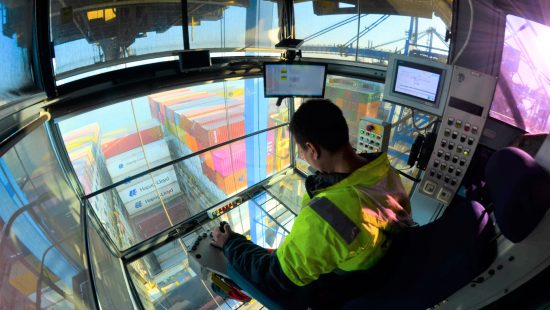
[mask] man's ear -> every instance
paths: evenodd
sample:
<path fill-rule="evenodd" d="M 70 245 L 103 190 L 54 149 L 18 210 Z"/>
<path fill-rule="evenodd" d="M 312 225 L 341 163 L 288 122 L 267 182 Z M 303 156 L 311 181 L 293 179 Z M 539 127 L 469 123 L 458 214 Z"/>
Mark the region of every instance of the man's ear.
<path fill-rule="evenodd" d="M 321 155 L 321 149 L 316 145 L 312 143 L 308 142 L 306 142 L 306 147 L 307 151 L 311 153 L 313 159 L 318 160 Z"/>

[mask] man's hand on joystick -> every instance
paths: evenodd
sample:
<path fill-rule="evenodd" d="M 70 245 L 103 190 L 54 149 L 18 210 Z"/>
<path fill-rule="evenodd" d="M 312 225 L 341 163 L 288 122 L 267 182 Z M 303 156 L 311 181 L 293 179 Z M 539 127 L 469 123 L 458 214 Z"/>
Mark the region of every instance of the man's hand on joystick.
<path fill-rule="evenodd" d="M 212 234 L 212 240 L 211 245 L 215 246 L 221 249 L 223 249 L 223 247 L 225 243 L 229 237 L 232 231 L 230 226 L 227 222 L 223 221 L 220 224 L 220 226 L 215 228 Z"/>

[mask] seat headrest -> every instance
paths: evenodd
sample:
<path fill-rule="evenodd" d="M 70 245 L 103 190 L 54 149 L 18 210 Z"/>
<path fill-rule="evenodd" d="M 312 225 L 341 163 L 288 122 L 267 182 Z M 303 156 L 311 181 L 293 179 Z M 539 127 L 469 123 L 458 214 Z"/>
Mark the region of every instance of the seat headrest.
<path fill-rule="evenodd" d="M 512 242 L 519 242 L 528 236 L 543 218 L 550 205 L 550 175 L 527 153 L 517 148 L 509 147 L 495 152 L 486 164 L 485 175 L 490 194 L 493 200 L 495 218 L 502 234 Z"/>

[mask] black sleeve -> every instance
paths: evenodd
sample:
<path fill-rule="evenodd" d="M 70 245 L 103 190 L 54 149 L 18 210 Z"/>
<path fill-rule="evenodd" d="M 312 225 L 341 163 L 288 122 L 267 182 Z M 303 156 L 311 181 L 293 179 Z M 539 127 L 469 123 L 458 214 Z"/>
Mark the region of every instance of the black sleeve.
<path fill-rule="evenodd" d="M 270 253 L 266 249 L 259 246 L 246 239 L 246 237 L 236 233 L 232 233 L 224 245 L 223 250 L 229 262 L 241 275 L 247 279 L 258 288 L 262 290 L 266 290 L 283 294 L 292 292 L 300 287 L 291 282 L 283 272 L 275 252 Z"/>

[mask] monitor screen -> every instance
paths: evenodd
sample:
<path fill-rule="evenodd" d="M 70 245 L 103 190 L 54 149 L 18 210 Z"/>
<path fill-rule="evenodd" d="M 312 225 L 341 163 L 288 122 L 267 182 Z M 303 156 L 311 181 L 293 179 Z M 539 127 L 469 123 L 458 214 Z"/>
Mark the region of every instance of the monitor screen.
<path fill-rule="evenodd" d="M 399 54 L 391 54 L 388 61 L 388 68 L 386 72 L 383 100 L 402 105 L 424 112 L 436 115 L 442 115 L 444 110 L 450 85 L 452 73 L 452 66 L 434 61 L 430 59 Z"/>
<path fill-rule="evenodd" d="M 295 64 L 273 63 L 264 63 L 264 77 L 265 97 L 323 97 L 324 93 L 326 76 L 326 64 L 315 64 L 309 63 L 305 64 L 299 63 Z"/>
<path fill-rule="evenodd" d="M 435 68 L 410 63 L 403 61 L 397 62 L 397 73 L 395 77 L 394 92 L 418 98 L 432 103 L 436 103 L 438 95 L 438 91 L 442 75 L 442 70 Z"/>

